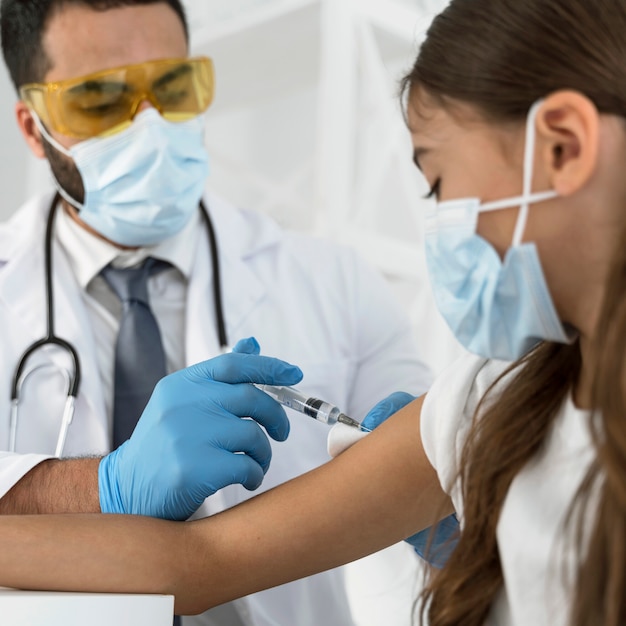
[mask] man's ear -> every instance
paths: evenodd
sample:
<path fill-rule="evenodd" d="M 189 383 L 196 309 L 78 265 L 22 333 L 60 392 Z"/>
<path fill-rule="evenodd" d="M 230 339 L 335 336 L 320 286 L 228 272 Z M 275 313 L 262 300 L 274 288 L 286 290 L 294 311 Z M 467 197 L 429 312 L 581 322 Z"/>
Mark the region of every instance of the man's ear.
<path fill-rule="evenodd" d="M 38 158 L 45 159 L 42 136 L 34 120 L 33 114 L 23 101 L 18 101 L 15 106 L 15 110 L 18 126 L 28 145 L 34 155 Z"/>
<path fill-rule="evenodd" d="M 537 142 L 539 153 L 538 157 L 543 161 L 543 170 L 549 178 L 549 185 L 562 196 L 571 195 L 586 185 L 595 171 L 598 159 L 599 133 L 599 113 L 593 102 L 579 92 L 567 90 L 556 92 L 546 97 L 538 112 L 536 120 Z"/>

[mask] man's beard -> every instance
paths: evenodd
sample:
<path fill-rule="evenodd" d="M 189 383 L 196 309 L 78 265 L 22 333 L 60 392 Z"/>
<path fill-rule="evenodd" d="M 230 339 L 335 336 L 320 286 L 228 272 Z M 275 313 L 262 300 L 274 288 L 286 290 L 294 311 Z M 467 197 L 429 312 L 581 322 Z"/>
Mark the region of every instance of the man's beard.
<path fill-rule="evenodd" d="M 68 195 L 80 205 L 84 204 L 85 192 L 81 175 L 74 162 L 67 156 L 50 144 L 46 138 L 42 136 L 42 141 L 44 152 L 47 158 L 53 175 L 60 186 Z"/>

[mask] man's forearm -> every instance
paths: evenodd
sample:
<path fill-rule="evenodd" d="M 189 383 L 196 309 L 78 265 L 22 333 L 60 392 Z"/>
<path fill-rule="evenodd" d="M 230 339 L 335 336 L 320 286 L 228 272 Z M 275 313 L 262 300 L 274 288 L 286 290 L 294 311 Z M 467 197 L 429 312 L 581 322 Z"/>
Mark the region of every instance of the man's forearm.
<path fill-rule="evenodd" d="M 51 459 L 41 462 L 26 474 L 0 500 L 0 514 L 11 515 L 55 513 L 100 513 L 98 485 L 98 474 L 99 458 L 81 458 L 79 459 Z"/>

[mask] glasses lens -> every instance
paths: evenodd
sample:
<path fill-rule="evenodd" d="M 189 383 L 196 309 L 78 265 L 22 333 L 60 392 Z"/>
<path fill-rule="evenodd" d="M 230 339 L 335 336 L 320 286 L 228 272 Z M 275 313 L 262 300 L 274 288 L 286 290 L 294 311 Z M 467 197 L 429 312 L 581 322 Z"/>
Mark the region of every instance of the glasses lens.
<path fill-rule="evenodd" d="M 108 131 L 130 119 L 133 108 L 133 87 L 125 81 L 124 73 L 118 75 L 110 74 L 104 77 L 86 80 L 62 90 L 58 94 L 59 106 L 67 127 L 71 129 L 73 135 L 84 137 L 93 137 Z"/>
<path fill-rule="evenodd" d="M 171 121 L 182 121 L 196 116 L 206 111 L 212 100 L 213 94 L 213 78 L 212 67 L 208 59 L 195 59 L 188 62 L 179 64 L 170 68 L 153 81 L 150 90 L 154 98 L 154 102 L 165 118 Z"/>

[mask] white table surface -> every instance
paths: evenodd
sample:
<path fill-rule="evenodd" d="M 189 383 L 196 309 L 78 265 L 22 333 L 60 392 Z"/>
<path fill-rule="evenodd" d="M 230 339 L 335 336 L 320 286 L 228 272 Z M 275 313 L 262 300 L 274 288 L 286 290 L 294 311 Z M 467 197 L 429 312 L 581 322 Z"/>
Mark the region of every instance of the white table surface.
<path fill-rule="evenodd" d="M 97 594 L 23 591 L 0 588 L 0 623 L 5 626 L 172 626 L 174 600 L 173 596 L 152 595 Z"/>

